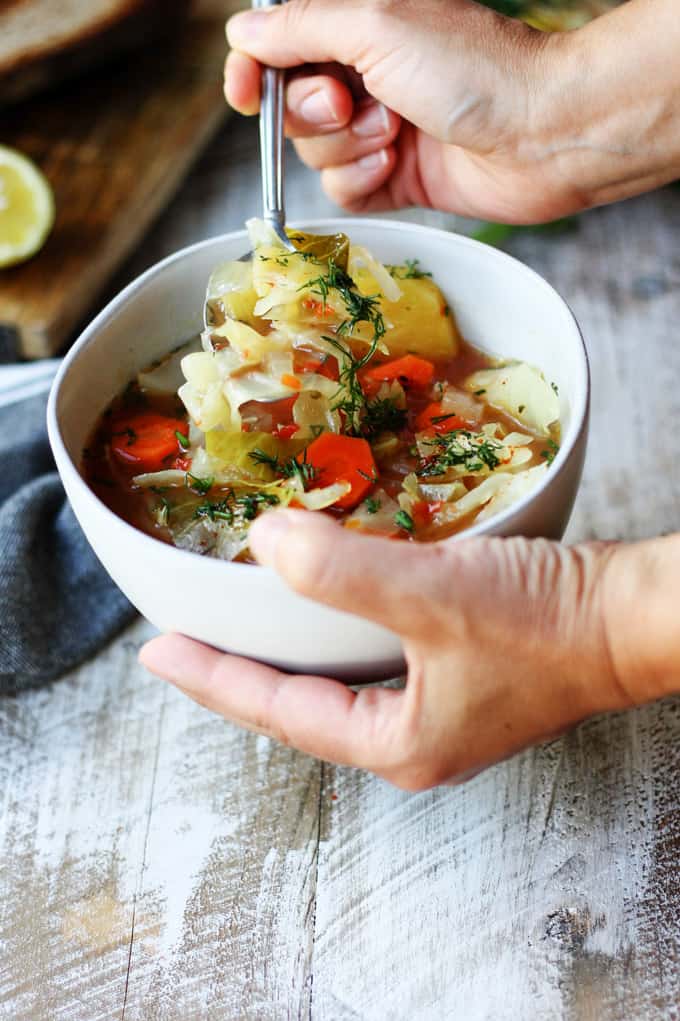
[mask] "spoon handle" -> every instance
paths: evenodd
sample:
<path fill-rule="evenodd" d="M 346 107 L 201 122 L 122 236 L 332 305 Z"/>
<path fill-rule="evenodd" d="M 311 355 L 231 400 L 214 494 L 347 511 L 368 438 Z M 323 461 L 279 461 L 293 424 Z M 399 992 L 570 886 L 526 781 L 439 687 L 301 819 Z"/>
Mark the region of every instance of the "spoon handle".
<path fill-rule="evenodd" d="M 284 71 L 264 66 L 262 76 L 262 91 L 260 121 L 260 138 L 264 219 L 272 225 L 278 235 L 289 245 L 285 232 L 283 136 L 284 100 Z M 268 7 L 278 5 L 283 0 L 254 0 L 253 7 Z"/>

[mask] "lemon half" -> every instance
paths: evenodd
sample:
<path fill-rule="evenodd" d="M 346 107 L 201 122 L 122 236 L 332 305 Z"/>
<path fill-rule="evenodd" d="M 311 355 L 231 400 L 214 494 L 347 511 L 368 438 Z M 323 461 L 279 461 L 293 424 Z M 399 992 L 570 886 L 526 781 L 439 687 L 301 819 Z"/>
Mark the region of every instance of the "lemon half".
<path fill-rule="evenodd" d="M 0 145 L 0 268 L 15 265 L 33 256 L 43 245 L 53 225 L 55 213 L 54 199 L 50 185 L 39 169 L 27 158 L 15 150 Z"/>

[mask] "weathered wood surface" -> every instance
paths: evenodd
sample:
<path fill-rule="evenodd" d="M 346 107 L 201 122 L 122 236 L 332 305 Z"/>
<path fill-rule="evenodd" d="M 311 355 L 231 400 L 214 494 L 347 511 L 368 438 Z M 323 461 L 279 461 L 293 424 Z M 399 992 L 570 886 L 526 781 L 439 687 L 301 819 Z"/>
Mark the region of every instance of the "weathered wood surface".
<path fill-rule="evenodd" d="M 670 1021 L 680 1018 L 680 699 L 588 722 L 559 741 L 515 757 L 463 786 L 411 796 L 362 773 L 324 766 L 225 724 L 144 673 L 134 657 L 149 628 L 140 622 L 94 661 L 51 689 L 0 702 L 0 842 L 0 1018 L 9 1021 L 264 1021 L 294 1018 L 334 1021 L 453 1018 L 463 1021 Z M 680 522 L 680 477 L 673 428 L 680 415 L 680 258 L 677 253 L 680 193 L 669 191 L 585 216 L 578 232 L 558 238 L 521 237 L 513 249 L 555 283 L 574 307 L 590 345 L 594 390 L 592 438 L 584 483 L 569 534 L 572 540 L 594 536 L 636 537 L 675 530 Z M 125 273 L 127 277 L 186 241 L 238 226 L 245 213 L 258 208 L 253 124 L 229 125 Z M 312 175 L 292 166 L 289 181 L 291 217 L 328 212 Z"/>

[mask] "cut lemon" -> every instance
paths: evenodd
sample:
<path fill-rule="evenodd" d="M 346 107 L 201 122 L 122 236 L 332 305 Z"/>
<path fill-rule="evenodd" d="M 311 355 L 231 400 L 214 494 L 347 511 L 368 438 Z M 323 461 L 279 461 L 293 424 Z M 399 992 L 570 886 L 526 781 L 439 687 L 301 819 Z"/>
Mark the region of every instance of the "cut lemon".
<path fill-rule="evenodd" d="M 31 257 L 42 247 L 53 225 L 55 212 L 53 193 L 47 180 L 38 168 L 27 158 L 15 150 L 0 145 L 0 268 L 14 265 Z"/>

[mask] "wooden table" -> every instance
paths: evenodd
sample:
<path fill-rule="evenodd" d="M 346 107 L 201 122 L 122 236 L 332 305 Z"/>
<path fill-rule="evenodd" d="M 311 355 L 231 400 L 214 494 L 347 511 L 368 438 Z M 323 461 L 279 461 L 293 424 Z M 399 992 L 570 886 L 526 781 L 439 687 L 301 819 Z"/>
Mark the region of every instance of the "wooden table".
<path fill-rule="evenodd" d="M 152 629 L 141 621 L 81 670 L 46 690 L 0 701 L 0 789 L 2 796 L 0 903 L 0 1017 L 5 1021 L 277 1021 L 284 1018 L 497 1021 L 668 1021 L 680 1017 L 680 699 L 588 722 L 557 742 L 523 753 L 459 788 L 408 796 L 363 773 L 324 765 L 226 724 L 145 673 L 136 663 L 137 650 Z M 632 538 L 676 530 L 680 524 L 680 475 L 677 450 L 680 415 L 680 191 L 668 190 L 621 206 L 587 214 L 576 232 L 557 238 L 525 236 L 514 242 L 513 252 L 536 267 L 567 296 L 583 326 L 593 360 L 593 433 L 584 481 L 568 538 Z M 245 214 L 259 209 L 254 124 L 235 120 L 222 134 L 125 272 L 125 280 L 182 244 L 239 226 Z M 290 215 L 301 218 L 330 211 L 313 174 L 292 166 L 289 179 Z"/>

